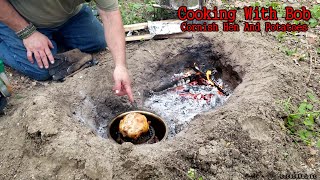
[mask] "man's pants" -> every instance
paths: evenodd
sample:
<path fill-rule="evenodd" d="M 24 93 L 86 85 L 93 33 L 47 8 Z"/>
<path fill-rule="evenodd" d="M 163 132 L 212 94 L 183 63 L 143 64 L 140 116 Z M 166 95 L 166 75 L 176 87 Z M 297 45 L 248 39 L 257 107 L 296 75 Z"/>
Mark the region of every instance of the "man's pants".
<path fill-rule="evenodd" d="M 88 6 L 84 5 L 80 12 L 76 15 L 68 20 L 65 24 L 55 28 L 39 28 L 38 31 L 47 36 L 51 41 L 54 46 L 54 49 L 51 49 L 53 55 L 57 53 L 58 47 L 59 49 L 61 44 L 65 50 L 69 50 L 72 49 L 77 48 L 84 52 L 88 52 L 89 53 L 98 51 L 103 49 L 106 47 L 106 43 L 104 35 L 104 30 L 102 25 L 93 14 L 91 10 Z M 19 39 L 15 32 L 8 27 L 4 24 L 0 22 L 0 57 L 4 62 L 7 65 L 11 67 L 21 73 L 32 78 L 40 81 L 49 79 L 50 77 L 47 69 L 40 69 L 34 60 L 34 64 L 30 63 L 27 58 L 26 48 L 25 48 L 21 39 Z"/>

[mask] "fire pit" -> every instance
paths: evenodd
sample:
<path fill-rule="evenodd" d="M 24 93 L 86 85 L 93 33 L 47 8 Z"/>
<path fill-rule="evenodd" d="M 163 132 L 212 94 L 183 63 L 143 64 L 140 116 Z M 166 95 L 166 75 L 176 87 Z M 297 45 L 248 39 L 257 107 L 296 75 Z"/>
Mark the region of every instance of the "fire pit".
<path fill-rule="evenodd" d="M 147 97 L 144 103 L 145 107 L 159 114 L 167 120 L 169 125 L 169 138 L 180 132 L 196 115 L 208 111 L 224 104 L 233 92 L 231 87 L 221 79 L 226 70 L 225 68 L 219 66 L 201 65 L 196 61 L 187 63 L 183 69 L 173 71 L 174 73 L 170 80 L 157 87 L 154 88 L 150 91 L 145 91 L 144 94 Z"/>
<path fill-rule="evenodd" d="M 131 112 L 126 112 L 121 114 L 112 120 L 109 125 L 108 133 L 108 137 L 114 141 L 120 144 L 124 143 L 125 142 L 130 142 L 134 144 L 151 144 L 156 143 L 160 141 L 162 141 L 166 139 L 168 135 L 168 129 L 167 125 L 163 119 L 162 119 L 158 116 L 150 112 L 144 111 L 129 111 Z M 139 113 L 141 114 L 145 116 L 146 116 L 147 120 L 150 121 L 149 131 L 138 138 L 136 139 L 132 139 L 124 137 L 122 135 L 119 130 L 119 124 L 121 119 L 128 114 L 134 112 Z"/>
<path fill-rule="evenodd" d="M 104 138 L 108 138 L 120 144 L 124 142 L 131 142 L 134 144 L 140 144 L 153 143 L 167 139 L 172 139 L 179 133 L 188 127 L 192 121 L 198 119 L 197 116 L 206 116 L 205 114 L 215 110 L 226 103 L 235 89 L 242 81 L 238 73 L 234 71 L 232 66 L 226 63 L 224 54 L 218 49 L 215 51 L 211 44 L 203 44 L 188 47 L 173 57 L 170 53 L 161 62 L 155 62 L 151 61 L 142 68 L 137 70 L 141 74 L 134 76 L 135 99 L 138 106 L 133 106 L 127 101 L 126 97 L 119 97 L 106 93 L 97 93 L 102 95 L 95 98 L 85 97 L 74 114 L 76 118 L 90 126 L 100 136 Z M 142 137 L 135 140 L 129 139 L 121 136 L 119 132 L 119 124 L 121 119 L 131 111 L 138 111 L 147 117 L 151 124 L 152 129 Z M 157 114 L 157 117 L 149 111 Z"/>

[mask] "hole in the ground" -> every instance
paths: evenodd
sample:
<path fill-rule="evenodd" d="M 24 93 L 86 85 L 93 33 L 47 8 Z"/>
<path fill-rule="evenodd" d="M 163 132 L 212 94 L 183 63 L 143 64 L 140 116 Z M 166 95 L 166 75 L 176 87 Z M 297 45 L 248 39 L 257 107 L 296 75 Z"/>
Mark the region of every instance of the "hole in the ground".
<path fill-rule="evenodd" d="M 231 65 L 226 65 L 227 59 L 222 52 L 212 52 L 213 48 L 211 44 L 205 44 L 188 48 L 176 56 L 169 58 L 162 63 L 150 80 L 158 82 L 152 89 L 153 91 L 145 93 L 147 97 L 144 101 L 144 107 L 158 114 L 168 123 L 169 129 L 169 137 L 172 137 L 178 133 L 197 115 L 213 109 L 224 104 L 230 96 L 234 90 L 242 81 L 238 73 L 233 70 Z"/>
<path fill-rule="evenodd" d="M 223 105 L 232 94 L 233 90 L 243 81 L 238 73 L 232 69 L 232 66 L 228 64 L 231 60 L 222 52 L 216 49 L 209 43 L 200 45 L 189 47 L 184 50 L 177 55 L 168 54 L 163 57 L 158 58 L 163 60 L 157 63 L 159 65 L 146 67 L 146 71 L 140 74 L 143 77 L 139 77 L 137 83 L 142 87 L 136 87 L 143 95 L 138 104 L 142 105 L 139 110 L 143 109 L 142 114 L 146 112 L 147 119 L 150 121 L 158 140 L 151 140 L 152 143 L 165 139 L 167 134 L 169 138 L 180 132 L 198 114 L 210 111 L 219 106 Z M 81 116 L 81 120 L 92 127 L 100 136 L 107 138 L 109 133 L 110 137 L 119 143 L 130 140 L 121 138 L 118 127 L 123 115 L 119 116 L 117 115 L 136 109 L 131 107 L 124 98 L 115 98 L 112 94 L 103 101 L 98 101 L 90 103 L 95 105 L 95 111 L 91 111 L 91 120 L 78 113 L 77 116 Z M 154 116 L 150 116 L 149 112 L 155 113 L 164 120 L 168 128 L 164 128 L 165 125 L 161 126 Z M 85 98 L 83 107 L 80 106 L 78 112 L 88 104 L 88 98 Z M 148 137 L 142 140 L 147 142 L 149 136 L 152 137 L 152 132 L 148 132 Z M 135 144 L 140 144 L 140 142 L 135 142 Z M 113 119 L 112 123 L 109 122 Z M 109 128 L 111 132 L 108 132 Z"/>

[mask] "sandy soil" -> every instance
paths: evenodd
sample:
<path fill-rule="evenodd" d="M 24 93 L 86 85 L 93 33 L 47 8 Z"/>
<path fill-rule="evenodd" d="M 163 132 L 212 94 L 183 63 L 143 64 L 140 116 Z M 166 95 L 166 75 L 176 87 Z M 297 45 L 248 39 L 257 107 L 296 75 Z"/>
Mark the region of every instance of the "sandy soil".
<path fill-rule="evenodd" d="M 196 116 L 190 124 L 172 139 L 156 144 L 135 146 L 129 143 L 119 145 L 96 135 L 93 130 L 99 125 L 105 123 L 121 111 L 131 109 L 126 99 L 113 96 L 112 89 L 113 84 L 112 75 L 113 65 L 110 53 L 104 51 L 96 56 L 102 62 L 97 66 L 86 69 L 62 83 L 39 84 L 28 89 L 18 91 L 19 97 L 15 96 L 10 99 L 10 105 L 7 111 L 7 115 L 0 118 L 0 179 L 169 179 L 187 179 L 186 172 L 192 167 L 206 179 L 279 179 L 280 174 L 301 173 L 320 175 L 319 153 L 311 155 L 305 146 L 295 145 L 283 128 L 282 112 L 275 102 L 290 96 L 296 99 L 302 99 L 308 88 L 303 84 L 309 72 L 308 68 L 298 68 L 277 49 L 273 40 L 265 37 L 242 33 L 210 33 L 206 34 L 196 34 L 192 40 L 175 40 L 151 41 L 129 44 L 127 50 L 129 68 L 132 74 L 134 93 L 139 105 L 143 102 L 143 90 L 153 87 L 165 80 L 171 72 L 166 72 L 164 66 L 177 62 L 184 58 L 206 57 L 218 58 L 222 65 L 234 71 L 240 84 L 235 88 L 233 94 L 225 105 L 209 112 Z M 199 52 L 199 46 L 204 50 Z"/>

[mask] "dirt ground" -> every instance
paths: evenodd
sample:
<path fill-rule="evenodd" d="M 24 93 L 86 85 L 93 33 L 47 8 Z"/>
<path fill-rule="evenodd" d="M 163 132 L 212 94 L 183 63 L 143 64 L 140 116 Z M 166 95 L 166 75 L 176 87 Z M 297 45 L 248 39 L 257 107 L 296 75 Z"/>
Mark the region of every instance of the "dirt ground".
<path fill-rule="evenodd" d="M 172 40 L 150 41 L 127 44 L 128 66 L 132 74 L 134 94 L 140 107 L 143 101 L 143 90 L 153 87 L 165 80 L 171 72 L 167 72 L 164 67 L 184 59 L 197 58 L 204 61 L 208 58 L 216 58 L 224 66 L 235 71 L 240 83 L 234 90 L 233 94 L 225 105 L 203 114 L 197 115 L 189 125 L 173 138 L 156 144 L 135 146 L 129 143 L 118 145 L 108 139 L 97 136 L 93 130 L 99 125 L 108 123 L 111 118 L 122 111 L 131 109 L 126 98 L 113 96 L 112 89 L 113 84 L 112 75 L 113 65 L 110 53 L 106 51 L 98 54 L 99 65 L 84 70 L 62 83 L 33 83 L 29 80 L 19 80 L 31 84 L 29 88 L 16 88 L 16 93 L 10 100 L 6 116 L 0 117 L 0 179 L 170 179 L 188 179 L 186 175 L 189 168 L 193 168 L 205 179 L 279 179 L 280 175 L 298 173 L 320 175 L 319 152 L 310 154 L 307 147 L 293 143 L 283 128 L 282 111 L 276 103 L 278 100 L 287 98 L 302 99 L 308 88 L 304 83 L 309 71 L 308 67 L 297 67 L 294 63 L 278 50 L 273 39 L 250 33 L 209 33 L 205 34 L 195 34 L 192 40 Z M 313 82 L 319 77 L 315 76 Z M 320 89 L 314 86 L 314 90 Z"/>

